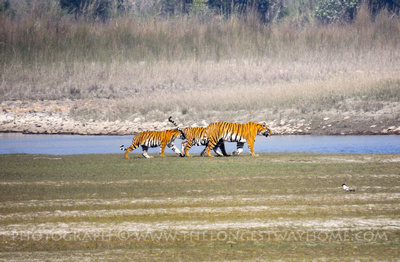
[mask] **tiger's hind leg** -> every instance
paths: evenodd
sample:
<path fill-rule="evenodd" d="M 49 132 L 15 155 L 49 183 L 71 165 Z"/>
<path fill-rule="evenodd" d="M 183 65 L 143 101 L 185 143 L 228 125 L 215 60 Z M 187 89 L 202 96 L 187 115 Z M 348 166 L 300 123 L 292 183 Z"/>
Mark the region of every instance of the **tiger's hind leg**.
<path fill-rule="evenodd" d="M 202 151 L 200 154 L 201 157 L 205 156 L 207 147 L 208 146 L 208 142 L 204 142 L 203 145 L 207 145 L 206 146 Z"/>
<path fill-rule="evenodd" d="M 148 147 L 144 145 L 142 145 L 142 149 L 143 149 L 142 155 L 146 158 L 153 158 L 153 156 L 149 156 L 147 153 Z"/>
<path fill-rule="evenodd" d="M 215 148 L 214 149 L 215 153 L 219 156 L 230 156 L 229 153 L 228 155 L 225 149 L 225 144 L 223 140 L 224 139 L 220 139 Z M 220 148 L 222 152 L 222 153 L 217 149 Z"/>
<path fill-rule="evenodd" d="M 215 148 L 216 143 L 214 143 L 210 141 L 209 141 L 205 149 L 205 150 L 207 154 L 207 156 L 212 157 L 214 156 L 212 155 L 211 155 L 210 151 Z"/>
<path fill-rule="evenodd" d="M 186 155 L 188 157 L 192 157 L 189 153 L 189 151 L 192 146 L 191 142 L 190 144 L 189 141 L 185 141 L 182 145 L 182 151 L 181 156 L 185 156 Z"/>
<path fill-rule="evenodd" d="M 205 156 L 206 150 L 206 146 L 200 154 L 200 156 L 203 156 L 201 157 Z"/>
<path fill-rule="evenodd" d="M 226 153 L 225 148 L 223 141 L 222 142 L 220 146 L 218 142 L 218 145 L 213 148 L 214 152 L 218 155 L 216 156 L 230 156 L 230 155 Z M 200 155 L 203 156 L 205 155 L 207 146 L 206 148 L 204 148 Z M 221 148 L 221 151 L 218 150 L 218 148 Z M 221 152 L 222 150 L 222 154 Z"/>
<path fill-rule="evenodd" d="M 120 147 L 120 149 L 124 151 L 126 151 L 125 154 L 125 159 L 129 159 L 129 155 L 128 157 L 129 152 L 137 148 L 139 145 L 135 143 L 131 143 L 133 144 L 128 148 L 124 148 L 122 144 Z"/>

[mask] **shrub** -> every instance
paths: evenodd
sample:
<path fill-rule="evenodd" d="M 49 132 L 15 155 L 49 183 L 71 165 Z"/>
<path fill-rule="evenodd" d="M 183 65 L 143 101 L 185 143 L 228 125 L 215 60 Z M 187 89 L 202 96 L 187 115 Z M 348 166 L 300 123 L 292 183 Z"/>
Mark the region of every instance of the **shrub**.
<path fill-rule="evenodd" d="M 4 12 L 10 9 L 10 1 L 8 0 L 4 0 L 0 2 L 0 13 L 3 12 Z"/>
<path fill-rule="evenodd" d="M 60 0 L 60 5 L 62 9 L 67 10 L 67 13 L 74 14 L 76 18 L 84 16 L 87 19 L 95 19 L 105 21 L 111 18 L 113 12 L 115 8 L 114 4 L 117 4 L 112 0 Z M 119 0 L 118 3 L 122 3 L 122 0 Z M 121 5 L 116 5 L 117 7 Z"/>
<path fill-rule="evenodd" d="M 315 12 L 315 17 L 319 22 L 323 24 L 327 24 L 339 22 L 351 22 L 355 17 L 357 12 L 357 8 L 361 0 L 317 0 Z"/>
<path fill-rule="evenodd" d="M 209 0 L 208 3 L 211 8 L 215 9 L 219 13 L 229 16 L 234 13 L 240 15 L 240 16 L 255 12 L 259 17 L 262 22 L 273 22 L 277 20 L 282 15 L 283 7 L 283 0 L 233 0 L 235 1 L 227 0 Z"/>
<path fill-rule="evenodd" d="M 397 15 L 399 15 L 400 13 L 400 1 L 394 0 L 367 0 L 367 3 L 369 8 L 371 12 L 374 17 L 383 9 L 385 9 L 390 13 Z"/>

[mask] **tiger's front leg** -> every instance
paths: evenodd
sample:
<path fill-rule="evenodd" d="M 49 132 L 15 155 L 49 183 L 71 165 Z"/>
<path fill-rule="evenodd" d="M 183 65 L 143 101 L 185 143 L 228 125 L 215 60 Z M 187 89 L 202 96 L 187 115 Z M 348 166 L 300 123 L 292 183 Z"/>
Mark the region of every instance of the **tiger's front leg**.
<path fill-rule="evenodd" d="M 165 148 L 167 144 L 166 143 L 162 143 L 161 145 L 160 152 L 161 157 L 164 157 L 164 154 Z"/>
<path fill-rule="evenodd" d="M 147 153 L 148 147 L 146 146 L 142 146 L 143 151 L 142 154 L 145 158 L 153 158 L 153 156 L 149 156 Z"/>
<path fill-rule="evenodd" d="M 232 152 L 233 155 L 236 156 L 243 152 L 244 143 L 242 142 L 237 142 L 237 150 Z"/>
<path fill-rule="evenodd" d="M 250 142 L 249 140 L 248 142 L 249 149 L 250 151 L 252 156 L 259 156 L 259 155 L 254 153 L 254 141 Z"/>
<path fill-rule="evenodd" d="M 177 147 L 175 146 L 173 142 L 171 142 L 166 145 L 177 154 L 181 156 L 181 153 Z"/>

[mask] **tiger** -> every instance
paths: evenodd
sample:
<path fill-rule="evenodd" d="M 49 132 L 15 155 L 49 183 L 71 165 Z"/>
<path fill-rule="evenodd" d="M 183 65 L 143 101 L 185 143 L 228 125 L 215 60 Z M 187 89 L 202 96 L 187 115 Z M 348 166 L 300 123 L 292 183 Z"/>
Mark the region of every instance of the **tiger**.
<path fill-rule="evenodd" d="M 206 135 L 208 140 L 208 144 L 206 148 L 206 152 L 209 157 L 212 157 L 210 150 L 215 148 L 222 141 L 237 142 L 237 150 L 232 153 L 234 155 L 239 155 L 243 150 L 245 142 L 247 142 L 252 156 L 259 156 L 254 153 L 254 145 L 255 139 L 257 134 L 262 135 L 267 137 L 273 133 L 271 131 L 264 121 L 262 124 L 251 122 L 244 124 L 221 122 L 217 122 L 209 125 L 206 129 Z"/>
<path fill-rule="evenodd" d="M 121 150 L 126 151 L 125 158 L 128 159 L 129 152 L 135 149 L 140 146 L 141 146 L 143 150 L 142 155 L 146 158 L 154 158 L 146 153 L 149 147 L 156 147 L 161 146 L 160 153 L 161 157 L 164 157 L 164 152 L 166 145 L 171 149 L 177 154 L 181 156 L 181 153 L 178 148 L 174 145 L 174 141 L 176 138 L 185 139 L 185 135 L 181 129 L 177 128 L 177 129 L 166 130 L 162 131 L 144 131 L 134 136 L 132 144 L 129 148 L 124 148 L 124 145 L 121 145 L 120 148 Z"/>
<path fill-rule="evenodd" d="M 193 127 L 191 128 L 186 128 L 182 129 L 183 133 L 185 134 L 186 138 L 181 144 L 181 152 L 182 150 L 181 156 L 185 156 L 190 157 L 189 151 L 192 146 L 201 146 L 199 145 L 207 146 L 208 141 L 206 135 L 206 128 L 204 127 Z M 214 152 L 219 156 L 228 156 L 228 155 L 225 150 L 225 146 L 222 140 L 214 149 Z M 172 117 L 169 117 L 168 120 L 177 127 L 179 126 L 172 120 Z M 205 147 L 201 154 L 202 157 L 205 153 Z M 222 153 L 218 150 L 218 146 L 221 149 Z"/>

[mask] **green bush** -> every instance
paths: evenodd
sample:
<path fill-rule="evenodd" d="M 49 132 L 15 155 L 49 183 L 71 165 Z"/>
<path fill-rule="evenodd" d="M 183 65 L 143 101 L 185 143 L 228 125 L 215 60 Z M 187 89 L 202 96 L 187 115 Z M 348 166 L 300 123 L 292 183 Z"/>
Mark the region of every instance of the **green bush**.
<path fill-rule="evenodd" d="M 118 6 L 116 2 L 112 0 L 60 0 L 60 5 L 62 9 L 67 10 L 67 13 L 74 14 L 76 18 L 84 16 L 84 18 L 105 21 L 111 18 L 113 12 L 116 6 Z M 119 3 L 124 0 L 118 0 Z"/>
<path fill-rule="evenodd" d="M 400 1 L 398 0 L 367 0 L 367 3 L 369 8 L 371 12 L 374 17 L 382 10 L 385 9 L 390 13 L 397 15 L 399 15 L 400 13 Z"/>
<path fill-rule="evenodd" d="M 258 15 L 262 22 L 272 22 L 277 20 L 282 15 L 283 7 L 283 0 L 221 0 L 209 0 L 208 4 L 210 8 L 215 9 L 218 13 L 223 14 L 226 16 L 229 16 L 234 13 L 240 16 L 255 12 Z"/>
<path fill-rule="evenodd" d="M 9 0 L 4 0 L 0 2 L 0 12 L 4 12 L 10 9 L 10 4 Z"/>
<path fill-rule="evenodd" d="M 357 7 L 359 6 L 360 0 L 317 0 L 315 12 L 315 17 L 319 22 L 323 24 L 327 24 L 339 22 L 351 22 L 355 18 L 357 11 Z"/>

